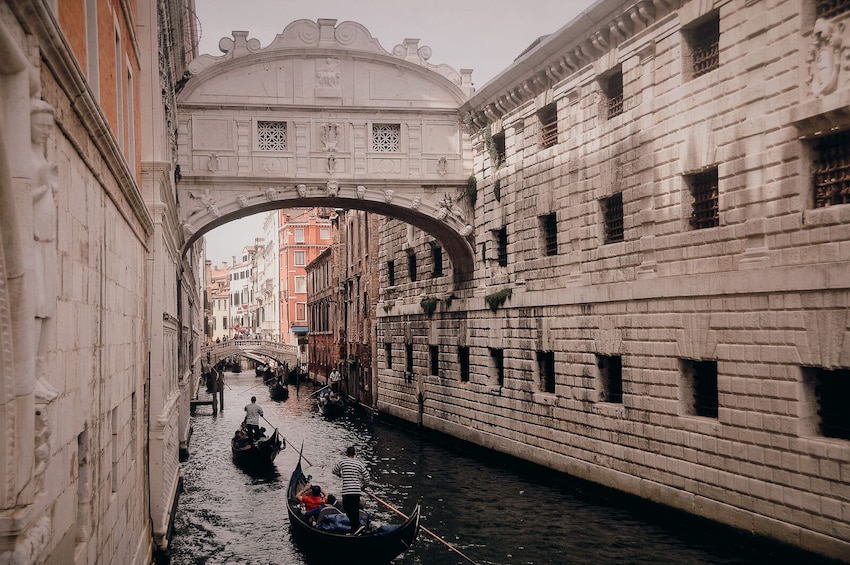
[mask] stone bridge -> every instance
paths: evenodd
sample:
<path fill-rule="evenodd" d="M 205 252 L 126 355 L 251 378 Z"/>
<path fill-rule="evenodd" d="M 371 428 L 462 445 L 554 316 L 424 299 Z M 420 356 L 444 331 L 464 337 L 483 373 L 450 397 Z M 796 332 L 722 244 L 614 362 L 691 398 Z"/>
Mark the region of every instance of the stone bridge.
<path fill-rule="evenodd" d="M 472 171 L 471 146 L 458 110 L 472 92 L 471 73 L 428 63 L 432 50 L 418 45 L 418 39 L 407 39 L 388 53 L 360 23 L 321 19 L 294 21 L 265 48 L 240 30 L 219 41 L 223 56 L 202 55 L 190 65 L 191 74 L 181 81 L 175 137 L 179 156 L 178 195 L 180 223 L 188 238 L 184 250 L 207 231 L 240 217 L 284 207 L 321 207 L 365 210 L 402 220 L 435 236 L 451 259 L 455 282 L 471 279 L 475 259 L 469 181 Z"/>
<path fill-rule="evenodd" d="M 196 361 L 201 360 L 213 365 L 219 361 L 233 355 L 239 355 L 262 361 L 266 361 L 270 358 L 282 363 L 286 363 L 291 368 L 297 367 L 300 360 L 298 346 L 285 344 L 270 340 L 248 339 L 230 339 L 224 342 L 201 347 L 200 356 Z"/>

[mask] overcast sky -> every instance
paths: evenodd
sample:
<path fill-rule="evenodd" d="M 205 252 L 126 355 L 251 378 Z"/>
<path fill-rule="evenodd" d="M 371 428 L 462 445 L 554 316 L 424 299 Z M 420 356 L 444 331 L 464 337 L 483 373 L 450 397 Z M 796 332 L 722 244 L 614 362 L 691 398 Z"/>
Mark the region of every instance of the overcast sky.
<path fill-rule="evenodd" d="M 199 50 L 201 54 L 222 55 L 217 46 L 221 37 L 230 37 L 232 31 L 247 31 L 265 47 L 291 22 L 300 19 L 316 20 L 323 18 L 357 22 L 363 25 L 388 53 L 406 38 L 418 38 L 420 46 L 428 46 L 432 49 L 431 64 L 446 64 L 456 69 L 473 69 L 472 80 L 477 89 L 511 64 L 516 57 L 538 37 L 552 33 L 568 23 L 594 2 L 587 0 L 413 0 L 195 0 L 201 31 Z M 207 254 L 214 264 L 230 259 L 261 234 L 262 216 L 229 223 L 207 234 Z"/>

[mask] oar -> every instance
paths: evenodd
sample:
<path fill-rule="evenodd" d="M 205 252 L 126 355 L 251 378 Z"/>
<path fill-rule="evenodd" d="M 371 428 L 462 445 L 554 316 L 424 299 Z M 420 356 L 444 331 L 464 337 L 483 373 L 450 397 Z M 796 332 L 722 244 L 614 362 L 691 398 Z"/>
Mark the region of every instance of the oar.
<path fill-rule="evenodd" d="M 298 450 L 299 449 L 294 447 L 294 446 L 295 445 L 290 442 L 289 445 L 291 445 L 294 450 L 299 453 L 299 454 L 309 466 L 310 466 L 314 465 L 303 455 L 302 451 Z M 263 416 L 260 417 L 269 424 L 274 429 L 278 429 L 272 423 Z"/>
<path fill-rule="evenodd" d="M 312 396 L 330 387 L 327 385 L 323 387 L 314 392 L 307 396 Z"/>
<path fill-rule="evenodd" d="M 471 563 L 477 565 L 477 563 L 440 537 L 420 524 L 420 528 L 424 531 L 456 553 Z M 368 491 L 364 491 L 370 496 L 405 519 L 409 517 L 399 510 L 385 501 Z"/>

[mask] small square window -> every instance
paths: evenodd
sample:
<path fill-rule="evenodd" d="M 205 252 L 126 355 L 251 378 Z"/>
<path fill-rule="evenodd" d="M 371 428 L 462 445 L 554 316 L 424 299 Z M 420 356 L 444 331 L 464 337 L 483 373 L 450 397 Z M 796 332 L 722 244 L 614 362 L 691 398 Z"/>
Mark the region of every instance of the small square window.
<path fill-rule="evenodd" d="M 850 369 L 827 370 L 822 368 L 804 368 L 804 375 L 810 397 L 814 400 L 810 411 L 814 426 L 812 432 L 825 437 L 846 440 L 850 440 L 850 412 L 847 408 L 850 397 Z"/>
<path fill-rule="evenodd" d="M 545 255 L 550 256 L 558 255 L 557 222 L 556 212 L 539 217 L 542 236 L 542 241 Z"/>
<path fill-rule="evenodd" d="M 624 223 L 623 210 L 622 193 L 617 193 L 601 201 L 604 223 L 604 243 L 606 244 L 624 241 Z"/>
<path fill-rule="evenodd" d="M 717 373 L 717 362 L 713 360 L 694 360 L 680 359 L 682 378 L 682 406 L 685 414 L 713 418 L 717 418 L 719 401 L 718 396 Z"/>
<path fill-rule="evenodd" d="M 717 167 L 706 171 L 685 176 L 685 180 L 690 190 L 693 200 L 690 224 L 693 229 L 701 229 L 719 226 L 719 184 Z"/>
<path fill-rule="evenodd" d="M 378 152 L 400 152 L 400 124 L 373 124 L 372 129 L 372 150 Z"/>
<path fill-rule="evenodd" d="M 295 228 L 294 231 L 294 237 L 295 243 L 304 243 L 305 241 L 305 232 L 304 228 Z"/>
<path fill-rule="evenodd" d="M 813 177 L 814 207 L 818 208 L 850 203 L 850 130 L 818 138 L 815 142 L 815 155 L 813 165 Z"/>
<path fill-rule="evenodd" d="M 274 121 L 257 121 L 257 150 L 281 151 L 286 149 L 287 139 L 286 122 Z"/>
<path fill-rule="evenodd" d="M 555 103 L 551 103 L 540 109 L 537 113 L 540 129 L 540 142 L 543 148 L 548 148 L 557 144 L 558 140 L 558 121 L 557 108 Z"/>

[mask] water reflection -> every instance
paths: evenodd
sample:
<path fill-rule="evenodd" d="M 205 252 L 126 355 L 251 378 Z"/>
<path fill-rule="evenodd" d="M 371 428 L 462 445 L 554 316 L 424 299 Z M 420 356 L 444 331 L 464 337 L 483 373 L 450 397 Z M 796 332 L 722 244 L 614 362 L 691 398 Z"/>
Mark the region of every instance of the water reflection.
<path fill-rule="evenodd" d="M 551 473 L 493 454 L 471 453 L 469 448 L 351 414 L 329 422 L 317 413 L 312 386 L 291 387 L 289 400 L 279 403 L 273 402 L 252 371 L 226 375 L 225 409 L 216 416 L 199 411 L 194 419 L 189 461 L 184 464 L 185 491 L 180 498 L 172 544 L 172 564 L 313 565 L 291 540 L 285 504 L 286 487 L 303 442 L 304 470 L 328 492 L 339 493 L 339 480 L 329 472 L 348 445 L 355 445 L 372 474 L 371 492 L 407 515 L 421 501 L 424 530 L 409 551 L 393 561 L 393 565 L 432 565 L 477 563 L 484 565 L 605 564 L 731 564 L 834 563 L 781 546 L 749 538 L 722 528 Z M 244 416 L 243 407 L 256 394 L 268 421 L 281 428 L 288 444 L 269 473 L 250 473 L 236 467 L 231 460 L 229 441 Z M 377 523 L 400 523 L 400 516 L 368 497 L 363 501 Z M 449 549 L 446 544 L 456 547 L 460 554 Z"/>

